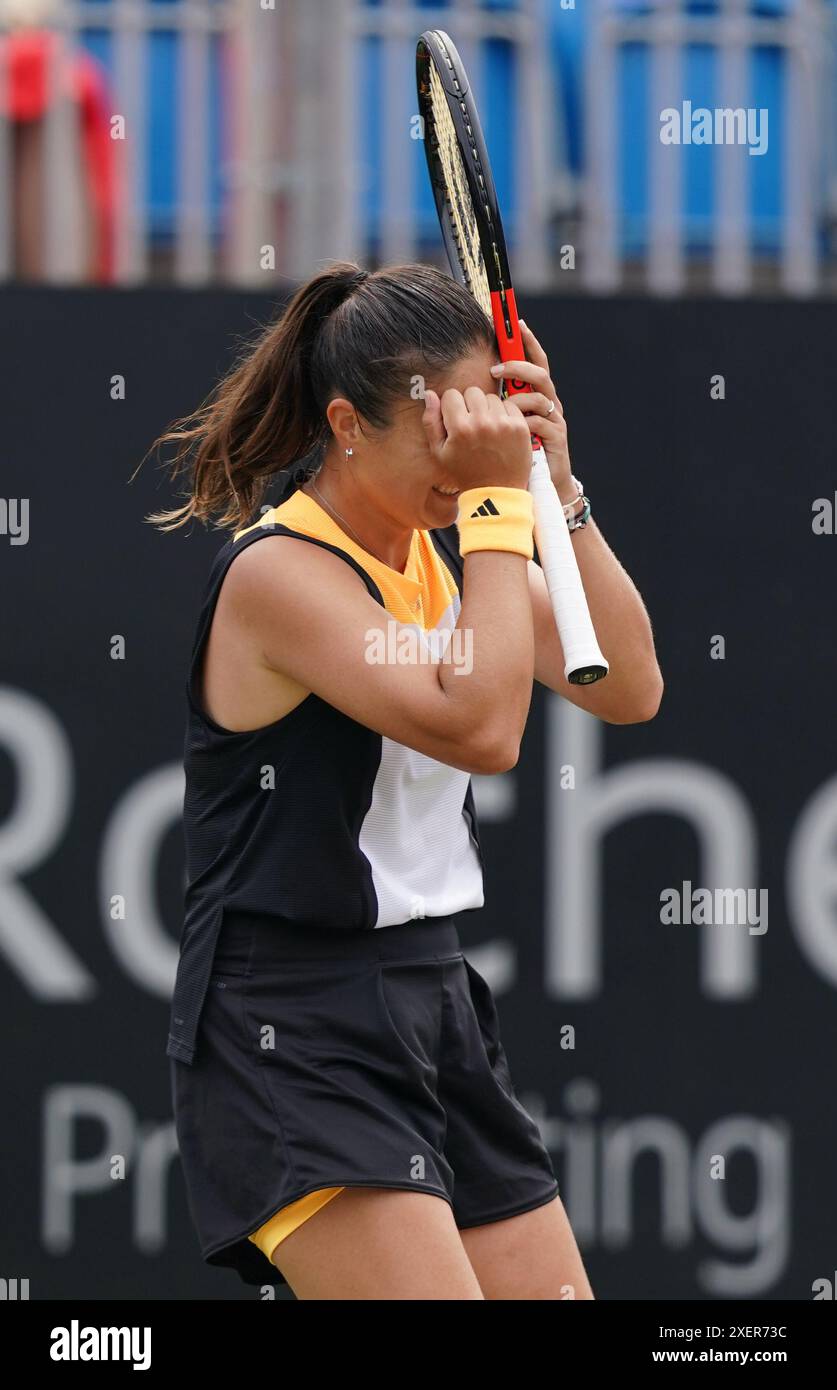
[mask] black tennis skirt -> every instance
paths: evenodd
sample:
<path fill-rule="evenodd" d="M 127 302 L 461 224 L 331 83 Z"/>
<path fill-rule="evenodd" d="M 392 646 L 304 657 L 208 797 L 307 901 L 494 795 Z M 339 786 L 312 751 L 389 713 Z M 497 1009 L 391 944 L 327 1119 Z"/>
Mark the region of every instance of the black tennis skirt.
<path fill-rule="evenodd" d="M 224 914 L 192 1065 L 169 1058 L 174 1116 L 189 1205 L 205 1263 L 234 1268 L 247 1284 L 284 1283 L 283 1276 L 247 1236 L 283 1207 L 318 1189 L 337 1186 L 426 1191 L 450 1203 L 458 1228 L 478 1226 L 530 1210 L 555 1198 L 559 1189 L 537 1125 L 515 1096 L 490 987 L 462 954 L 455 917 L 439 917 L 371 930 L 308 927 L 252 913 Z"/>

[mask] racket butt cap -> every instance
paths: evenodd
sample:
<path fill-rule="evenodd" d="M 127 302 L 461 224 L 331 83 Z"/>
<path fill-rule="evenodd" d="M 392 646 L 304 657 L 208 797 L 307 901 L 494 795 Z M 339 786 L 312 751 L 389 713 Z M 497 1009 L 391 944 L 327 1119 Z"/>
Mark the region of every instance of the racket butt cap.
<path fill-rule="evenodd" d="M 579 685 L 591 684 L 605 677 L 608 673 L 609 667 L 605 665 L 592 665 L 565 672 L 568 683 Z"/>

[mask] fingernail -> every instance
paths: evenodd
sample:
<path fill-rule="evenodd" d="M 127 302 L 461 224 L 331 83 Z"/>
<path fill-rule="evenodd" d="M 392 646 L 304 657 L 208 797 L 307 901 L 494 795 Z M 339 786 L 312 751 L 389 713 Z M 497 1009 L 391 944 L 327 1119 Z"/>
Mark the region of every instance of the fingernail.
<path fill-rule="evenodd" d="M 521 327 L 527 327 L 526 321 L 521 318 L 518 321 Z"/>
<path fill-rule="evenodd" d="M 503 369 L 503 364 L 494 364 L 490 369 L 492 375 L 498 375 L 502 373 Z"/>

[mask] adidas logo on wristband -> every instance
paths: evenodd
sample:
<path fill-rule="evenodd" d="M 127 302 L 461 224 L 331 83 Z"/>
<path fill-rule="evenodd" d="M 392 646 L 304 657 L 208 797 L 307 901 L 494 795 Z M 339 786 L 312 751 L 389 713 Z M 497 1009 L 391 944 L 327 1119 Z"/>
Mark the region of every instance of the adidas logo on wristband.
<path fill-rule="evenodd" d="M 490 498 L 485 498 L 476 510 L 470 514 L 472 519 L 479 516 L 497 516 L 500 514 L 498 509 Z"/>

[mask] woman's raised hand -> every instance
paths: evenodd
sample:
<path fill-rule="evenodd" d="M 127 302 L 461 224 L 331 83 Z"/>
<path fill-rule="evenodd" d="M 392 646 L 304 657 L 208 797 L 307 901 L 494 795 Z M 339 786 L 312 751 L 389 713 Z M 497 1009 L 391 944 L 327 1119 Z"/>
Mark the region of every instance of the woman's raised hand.
<path fill-rule="evenodd" d="M 532 442 L 525 416 L 512 400 L 502 400 L 498 394 L 486 394 L 480 387 L 472 386 L 462 391 L 447 389 L 441 397 L 432 390 L 425 390 L 425 407 L 422 419 L 431 454 L 440 471 L 439 485 L 465 489 L 486 486 L 527 487 L 532 465 Z"/>

